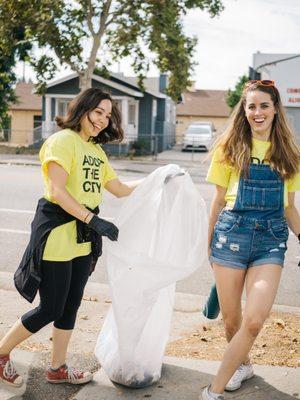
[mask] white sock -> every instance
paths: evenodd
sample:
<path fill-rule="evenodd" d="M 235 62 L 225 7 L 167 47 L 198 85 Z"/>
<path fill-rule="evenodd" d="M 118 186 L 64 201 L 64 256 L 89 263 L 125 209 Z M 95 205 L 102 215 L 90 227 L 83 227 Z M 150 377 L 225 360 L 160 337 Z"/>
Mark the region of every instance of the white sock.
<path fill-rule="evenodd" d="M 208 392 L 214 399 L 218 400 L 219 396 L 221 395 L 220 393 L 216 393 L 212 392 L 210 388 L 212 387 L 210 385 L 208 388 Z"/>

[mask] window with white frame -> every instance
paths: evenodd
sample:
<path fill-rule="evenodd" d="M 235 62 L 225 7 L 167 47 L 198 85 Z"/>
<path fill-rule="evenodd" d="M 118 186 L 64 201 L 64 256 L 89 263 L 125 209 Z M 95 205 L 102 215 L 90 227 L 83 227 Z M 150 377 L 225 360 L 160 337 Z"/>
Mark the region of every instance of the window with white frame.
<path fill-rule="evenodd" d="M 71 99 L 57 99 L 57 114 L 60 116 L 65 116 L 67 113 L 69 104 L 71 101 Z"/>
<path fill-rule="evenodd" d="M 128 124 L 135 125 L 136 121 L 136 105 L 134 104 L 129 104 L 128 111 Z"/>
<path fill-rule="evenodd" d="M 153 99 L 152 106 L 152 116 L 154 119 L 157 115 L 157 100 Z"/>
<path fill-rule="evenodd" d="M 166 103 L 166 122 L 170 122 L 171 116 L 171 109 L 170 104 L 167 100 Z"/>

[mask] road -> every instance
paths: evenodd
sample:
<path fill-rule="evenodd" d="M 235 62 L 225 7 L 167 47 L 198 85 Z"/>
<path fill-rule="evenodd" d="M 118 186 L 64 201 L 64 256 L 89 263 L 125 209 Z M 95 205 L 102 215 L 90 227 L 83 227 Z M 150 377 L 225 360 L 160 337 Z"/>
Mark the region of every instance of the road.
<path fill-rule="evenodd" d="M 1 164 L 0 170 L 0 271 L 14 272 L 20 260 L 29 238 L 30 225 L 37 202 L 43 191 L 40 168 L 36 166 L 8 165 Z M 187 161 L 192 156 L 172 151 L 162 160 L 162 155 L 156 162 L 135 165 L 128 169 L 134 171 L 138 169 L 143 172 L 129 172 L 123 171 L 118 175 L 123 181 L 138 179 L 145 176 L 161 164 L 171 162 L 175 159 L 180 165 L 180 157 L 186 157 L 182 160 L 182 164 L 188 164 L 187 168 L 191 173 L 195 183 L 206 203 L 208 209 L 212 198 L 214 189 L 212 185 L 205 183 L 204 179 L 208 163 L 199 163 L 205 158 L 205 154 L 196 154 L 192 164 Z M 290 235 L 288 246 L 287 261 L 283 273 L 281 285 L 276 300 L 277 304 L 300 306 L 300 297 L 299 284 L 300 270 L 297 266 L 299 258 L 299 245 L 294 235 Z M 190 277 L 177 284 L 177 291 L 188 293 L 206 295 L 213 280 L 211 269 L 207 260 L 204 265 Z M 105 245 L 104 253 L 98 262 L 96 269 L 90 280 L 102 283 L 107 283 Z M 100 214 L 104 217 L 114 217 L 112 209 L 108 209 L 104 204 L 110 200 L 106 198 Z M 121 161 L 115 160 L 113 163 L 116 169 Z M 297 198 L 298 206 L 300 200 Z"/>

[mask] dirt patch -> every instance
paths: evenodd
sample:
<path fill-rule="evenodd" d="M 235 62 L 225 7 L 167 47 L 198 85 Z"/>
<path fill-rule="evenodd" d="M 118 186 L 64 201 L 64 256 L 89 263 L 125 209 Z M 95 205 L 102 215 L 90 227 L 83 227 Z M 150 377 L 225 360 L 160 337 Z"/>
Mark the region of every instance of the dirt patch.
<path fill-rule="evenodd" d="M 287 313 L 274 312 L 266 322 L 264 327 L 257 339 L 250 353 L 251 361 L 256 364 L 262 364 L 278 366 L 300 367 L 300 316 Z M 185 358 L 189 358 L 213 360 L 221 360 L 227 344 L 222 321 L 215 322 L 201 325 L 193 332 L 189 332 L 179 339 L 168 344 L 166 355 Z"/>

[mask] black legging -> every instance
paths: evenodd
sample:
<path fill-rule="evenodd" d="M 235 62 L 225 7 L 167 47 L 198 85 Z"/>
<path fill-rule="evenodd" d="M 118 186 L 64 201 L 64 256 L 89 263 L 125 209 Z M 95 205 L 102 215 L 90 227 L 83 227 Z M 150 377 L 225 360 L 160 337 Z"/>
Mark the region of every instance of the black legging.
<path fill-rule="evenodd" d="M 70 330 L 74 328 L 77 312 L 80 305 L 83 294 L 84 288 L 88 280 L 92 258 L 91 253 L 90 255 L 78 257 L 70 261 L 57 262 L 55 261 L 42 261 L 42 280 L 39 290 L 40 298 L 40 302 L 39 306 L 23 315 L 21 319 L 23 324 L 26 329 L 33 333 L 38 331 L 49 323 L 54 321 L 54 326 L 59 329 Z"/>

